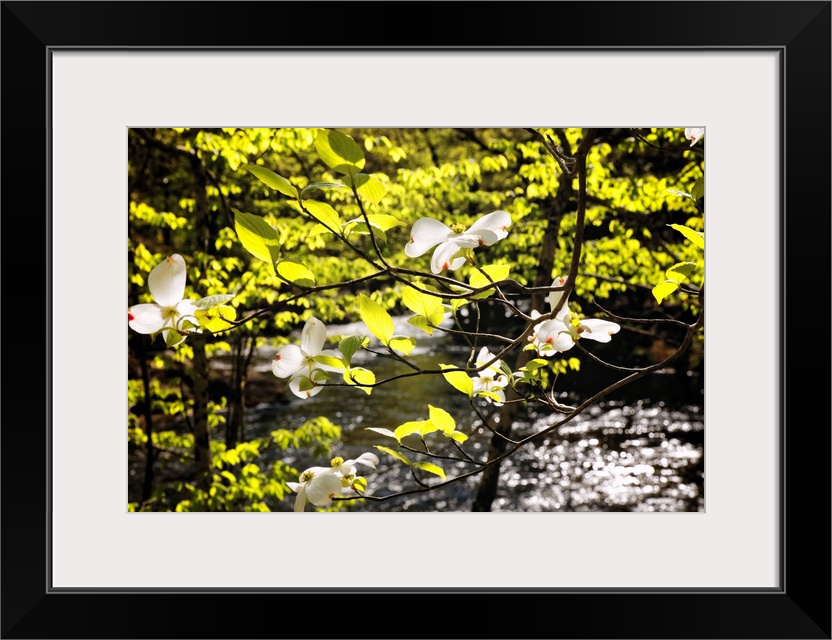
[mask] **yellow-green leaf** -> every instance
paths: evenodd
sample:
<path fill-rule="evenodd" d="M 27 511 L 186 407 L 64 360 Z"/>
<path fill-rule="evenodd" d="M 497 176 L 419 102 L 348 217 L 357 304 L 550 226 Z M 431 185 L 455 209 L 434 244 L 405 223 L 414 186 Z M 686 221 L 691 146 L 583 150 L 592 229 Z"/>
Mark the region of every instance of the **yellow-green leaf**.
<path fill-rule="evenodd" d="M 255 176 L 272 189 L 291 197 L 298 198 L 298 189 L 286 179 L 267 168 L 255 165 L 247 165 L 246 169 Z"/>
<path fill-rule="evenodd" d="M 329 230 L 336 231 L 340 229 L 340 219 L 338 214 L 332 206 L 327 203 L 313 200 L 308 200 L 304 202 L 304 207 L 324 226 L 329 228 Z"/>
<path fill-rule="evenodd" d="M 370 201 L 374 205 L 379 203 L 386 193 L 387 190 L 383 183 L 373 176 L 362 173 L 358 173 L 353 177 L 347 174 L 344 178 L 344 182 L 350 187 L 354 186 L 357 192 L 363 197 Z"/>
<path fill-rule="evenodd" d="M 410 421 L 402 424 L 394 430 L 394 437 L 401 443 L 402 438 L 415 433 L 419 433 L 424 426 L 426 421 Z"/>
<path fill-rule="evenodd" d="M 687 279 L 696 268 L 696 264 L 692 262 L 679 262 L 666 271 L 666 275 L 669 280 L 678 283 L 680 283 Z"/>
<path fill-rule="evenodd" d="M 338 358 L 331 356 L 323 355 L 319 355 L 312 358 L 315 362 L 325 365 L 333 367 L 340 370 L 344 370 L 348 368 L 348 363 Z"/>
<path fill-rule="evenodd" d="M 368 214 L 367 218 L 373 227 L 386 231 L 397 226 L 402 226 L 405 224 L 390 214 Z"/>
<path fill-rule="evenodd" d="M 442 374 L 445 379 L 456 389 L 468 395 L 469 399 L 473 394 L 473 380 L 463 371 L 450 371 Z M 456 369 L 455 365 L 440 364 L 440 369 Z"/>
<path fill-rule="evenodd" d="M 305 265 L 287 260 L 283 260 L 277 263 L 277 272 L 282 278 L 299 286 L 315 286 L 314 274 Z"/>
<path fill-rule="evenodd" d="M 409 318 L 407 322 L 413 326 L 419 328 L 431 336 L 435 328 L 432 325 L 438 326 L 444 318 L 444 313 L 437 311 L 428 318 L 418 315 Z"/>
<path fill-rule="evenodd" d="M 469 284 L 473 287 L 480 288 L 488 285 L 492 282 L 498 282 L 507 278 L 510 271 L 510 265 L 487 265 L 481 268 L 490 278 L 486 277 L 481 271 L 477 270 L 472 273 L 469 280 Z M 485 298 L 492 295 L 493 288 L 470 297 L 478 299 Z"/>
<path fill-rule="evenodd" d="M 405 355 L 409 355 L 417 343 L 413 338 L 402 336 L 395 336 L 390 340 L 389 345 L 390 348 L 401 352 Z"/>
<path fill-rule="evenodd" d="M 371 371 L 367 369 L 358 367 L 345 370 L 343 375 L 346 383 L 351 385 L 355 385 L 362 389 L 367 395 L 371 394 L 373 387 L 368 385 L 372 385 L 376 382 L 375 374 Z"/>
<path fill-rule="evenodd" d="M 332 233 L 333 232 L 322 224 L 317 224 L 313 226 L 308 235 L 308 237 L 313 237 L 317 235 L 320 235 L 328 233 Z"/>
<path fill-rule="evenodd" d="M 441 310 L 442 304 L 441 298 L 423 293 L 407 285 L 402 292 L 402 303 L 409 309 L 418 315 L 427 317 L 439 310 Z"/>
<path fill-rule="evenodd" d="M 463 433 L 459 431 L 455 431 L 449 435 L 453 440 L 459 443 L 465 442 L 469 437 Z"/>
<path fill-rule="evenodd" d="M 670 224 L 669 226 L 683 234 L 688 239 L 700 248 L 704 249 L 704 234 L 696 231 L 687 226 L 676 224 Z"/>
<path fill-rule="evenodd" d="M 424 471 L 431 473 L 440 477 L 444 480 L 446 477 L 445 473 L 443 469 L 437 465 L 429 462 L 420 462 L 422 461 L 414 463 L 412 466 L 415 468 L 418 468 Z"/>
<path fill-rule="evenodd" d="M 364 153 L 359 145 L 350 137 L 338 131 L 330 129 L 323 129 L 318 132 L 315 141 L 315 147 L 322 160 L 326 165 L 342 174 L 353 175 L 357 174 L 365 165 Z"/>
<path fill-rule="evenodd" d="M 380 445 L 375 445 L 375 448 L 393 457 L 410 466 L 411 466 L 410 460 L 402 454 L 391 449 Z"/>
<path fill-rule="evenodd" d="M 366 295 L 362 293 L 359 298 L 359 312 L 361 319 L 372 333 L 384 344 L 387 345 L 393 335 L 394 327 L 393 321 L 388 312 L 377 303 Z"/>
<path fill-rule="evenodd" d="M 651 290 L 659 305 L 662 301 L 662 300 L 679 288 L 678 282 L 666 281 L 658 284 Z"/>
<path fill-rule="evenodd" d="M 429 411 L 430 421 L 440 430 L 447 435 L 450 435 L 455 429 L 455 421 L 449 413 L 443 409 L 429 405 Z"/>
<path fill-rule="evenodd" d="M 235 227 L 238 237 L 244 248 L 256 257 L 268 263 L 274 274 L 274 264 L 279 256 L 279 241 L 277 232 L 260 217 L 233 209 L 235 220 Z"/>

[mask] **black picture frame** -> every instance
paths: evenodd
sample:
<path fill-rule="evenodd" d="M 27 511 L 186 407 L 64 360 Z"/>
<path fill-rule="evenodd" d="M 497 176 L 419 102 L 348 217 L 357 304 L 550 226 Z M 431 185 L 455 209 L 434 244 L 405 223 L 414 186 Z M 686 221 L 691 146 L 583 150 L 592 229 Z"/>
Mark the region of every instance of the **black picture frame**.
<path fill-rule="evenodd" d="M 0 632 L 3 638 L 129 638 L 431 637 L 578 638 L 830 638 L 830 444 L 828 331 L 805 325 L 830 319 L 827 275 L 830 261 L 830 2 L 637 2 L 321 3 L 319 16 L 310 2 L 11 2 L 2 2 L 2 231 L 3 302 L 1 444 Z M 782 547 L 779 589 L 736 589 L 520 591 L 362 591 L 353 594 L 275 593 L 266 590 L 146 591 L 56 591 L 51 588 L 49 557 L 51 386 L 49 336 L 62 311 L 51 307 L 49 268 L 52 243 L 60 241 L 50 236 L 49 82 L 51 52 L 63 48 L 120 49 L 129 48 L 291 48 L 408 49 L 581 48 L 741 50 L 762 48 L 778 51 L 781 59 L 783 132 L 780 357 L 782 364 L 780 412 Z M 389 605 L 412 616 L 389 627 L 377 613 Z M 224 29 L 230 15 L 239 20 L 234 28 Z M 425 615 L 435 627 L 422 626 Z"/>

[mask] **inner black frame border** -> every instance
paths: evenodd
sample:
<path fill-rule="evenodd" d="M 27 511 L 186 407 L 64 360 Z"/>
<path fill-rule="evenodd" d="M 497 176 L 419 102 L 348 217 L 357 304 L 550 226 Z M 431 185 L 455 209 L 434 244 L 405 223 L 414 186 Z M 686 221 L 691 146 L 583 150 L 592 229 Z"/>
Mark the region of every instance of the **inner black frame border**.
<path fill-rule="evenodd" d="M 0 20 L 2 111 L 2 254 L 6 331 L 2 338 L 2 393 L 0 443 L 0 555 L 0 636 L 4 638 L 72 638 L 393 637 L 436 637 L 437 632 L 419 624 L 402 633 L 380 624 L 339 622 L 378 611 L 384 605 L 413 614 L 427 605 L 456 611 L 475 603 L 459 627 L 452 623 L 453 637 L 690 638 L 830 638 L 830 412 L 824 398 L 821 408 L 806 392 L 807 369 L 817 353 L 830 354 L 829 336 L 813 330 L 810 341 L 800 338 L 806 323 L 830 319 L 828 288 L 819 294 L 817 285 L 830 270 L 830 2 L 478 2 L 318 3 L 333 19 L 315 19 L 310 2 L 69 2 L 2 2 Z M 779 52 L 781 65 L 781 206 L 780 359 L 781 531 L 780 589 L 359 589 L 350 595 L 322 590 L 232 589 L 53 589 L 49 564 L 51 456 L 51 327 L 62 311 L 51 306 L 51 168 L 49 91 L 51 52 L 63 49 L 101 50 L 330 49 L 369 50 L 527 50 L 531 49 L 728 50 L 766 49 Z M 407 24 L 386 22 L 393 4 L 408 15 Z M 346 610 L 323 626 L 312 615 Z M 223 32 L 230 16 L 246 25 Z M 173 607 L 182 611 L 171 620 L 157 615 Z M 32 206 L 32 194 L 42 195 L 43 212 Z M 786 404 L 788 380 L 792 380 L 792 404 Z M 256 610 L 243 621 L 233 611 Z M 812 505 L 803 506 L 806 492 L 811 491 Z M 821 380 L 829 390 L 828 365 Z M 810 450 L 818 459 L 807 465 Z M 787 334 L 795 347 L 786 350 Z"/>

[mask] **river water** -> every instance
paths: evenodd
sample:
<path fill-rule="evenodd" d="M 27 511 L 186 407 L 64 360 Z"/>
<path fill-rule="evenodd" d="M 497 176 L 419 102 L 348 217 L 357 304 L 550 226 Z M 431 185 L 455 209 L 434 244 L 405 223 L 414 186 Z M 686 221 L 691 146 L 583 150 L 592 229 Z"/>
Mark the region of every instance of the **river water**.
<path fill-rule="evenodd" d="M 651 375 L 638 387 L 598 403 L 574 419 L 550 432 L 541 443 L 526 445 L 502 463 L 499 489 L 491 510 L 518 512 L 561 511 L 624 511 L 667 512 L 704 511 L 704 422 L 701 389 L 697 391 L 697 381 L 670 373 Z M 439 374 L 401 379 L 375 388 L 370 398 L 356 388 L 330 385 L 313 398 L 299 399 L 287 391 L 282 398 L 252 406 L 247 417 L 246 436 L 263 438 L 276 428 L 297 428 L 307 420 L 323 415 L 342 427 L 342 441 L 332 453 L 350 459 L 370 450 L 380 455 L 378 470 L 360 467 L 369 484 L 368 494 L 382 496 L 417 487 L 405 465 L 374 448 L 375 444 L 397 449 L 395 440 L 367 430 L 368 426 L 393 430 L 405 421 L 427 419 L 429 404 L 447 409 L 456 420 L 457 428 L 470 436 L 464 446 L 471 456 L 484 458 L 491 435 L 463 395 L 452 388 Z M 377 501 L 358 501 L 349 508 L 364 511 L 469 511 L 481 477 L 477 475 L 433 491 Z M 439 363 L 460 363 L 467 357 L 468 350 L 453 345 L 438 337 L 416 334 L 418 345 L 409 358 L 423 368 L 438 368 Z M 564 416 L 547 410 L 522 413 L 511 429 L 515 439 L 542 430 Z M 407 371 L 402 364 L 358 352 L 352 364 L 372 369 L 379 380 Z M 274 380 L 269 369 L 274 350 L 262 352 L 253 362 L 253 373 Z M 574 406 L 605 385 L 590 390 L 570 389 L 556 399 Z M 312 460 L 290 451 L 282 454 L 284 461 L 300 469 L 328 461 Z M 471 464 L 439 461 L 449 478 L 472 469 Z M 331 335 L 359 332 L 358 326 L 329 327 Z M 480 411 L 491 420 L 497 413 L 493 406 L 479 400 Z M 432 443 L 446 443 L 446 438 L 428 439 L 433 451 L 456 454 L 452 446 L 442 451 Z M 397 319 L 397 333 L 407 333 L 413 328 Z M 442 481 L 436 476 L 419 474 L 429 485 Z M 591 375 L 585 368 L 570 375 L 577 379 Z M 427 459 L 403 450 L 412 460 Z M 284 501 L 286 510 L 292 509 L 292 498 Z"/>

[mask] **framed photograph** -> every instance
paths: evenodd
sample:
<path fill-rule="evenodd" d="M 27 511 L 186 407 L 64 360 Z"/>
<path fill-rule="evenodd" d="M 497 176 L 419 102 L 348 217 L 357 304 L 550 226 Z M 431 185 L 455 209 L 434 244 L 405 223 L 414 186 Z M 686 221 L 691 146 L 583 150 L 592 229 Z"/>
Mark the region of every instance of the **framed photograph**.
<path fill-rule="evenodd" d="M 237 2 L 2 2 L 4 249 L 6 315 L 2 445 L 2 636 L 7 638 L 128 637 L 394 637 L 389 620 L 415 637 L 724 638 L 830 638 L 830 420 L 814 388 L 829 389 L 828 368 L 807 355 L 829 354 L 828 293 L 818 290 L 830 263 L 830 2 L 486 3 L 351 3 Z M 298 216 L 331 223 L 323 194 L 347 188 L 377 204 L 392 187 L 383 174 L 360 173 L 375 144 L 428 157 L 464 145 L 540 152 L 554 169 L 576 177 L 569 221 L 602 250 L 600 231 L 626 218 L 594 218 L 584 188 L 592 162 L 613 162 L 616 146 L 671 151 L 687 178 L 662 182 L 662 198 L 675 197 L 667 223 L 694 245 L 669 264 L 643 294 L 658 301 L 678 290 L 708 309 L 698 418 L 687 419 L 689 436 L 669 438 L 658 421 L 663 456 L 680 460 L 670 488 L 630 500 L 624 481 L 596 500 L 489 502 L 486 508 L 336 509 L 298 456 L 291 461 L 293 479 L 244 503 L 214 497 L 244 475 L 238 462 L 218 487 L 191 487 L 191 461 L 200 462 L 199 432 L 150 431 L 130 389 L 151 388 L 145 361 L 160 367 L 162 344 L 200 344 L 213 317 L 230 298 L 220 286 L 197 291 L 212 266 L 153 248 L 176 245 L 176 216 L 159 225 L 153 202 L 176 202 L 164 211 L 199 209 L 175 171 L 154 167 L 175 156 L 186 163 L 212 150 L 211 135 L 251 146 L 233 194 L 206 168 L 194 193 L 212 194 L 227 234 L 289 285 L 315 290 L 301 259 L 271 251 L 272 217 L 275 195 L 293 195 Z M 523 207 L 536 207 L 546 183 L 531 177 L 511 214 L 473 199 L 414 212 L 404 197 L 394 202 L 405 224 L 359 210 L 332 228 L 372 261 L 387 262 L 378 242 L 400 243 L 411 262 L 393 265 L 432 278 L 489 255 L 482 281 L 463 278 L 475 292 L 509 277 L 499 269 L 506 233 L 537 235 Z M 272 386 L 298 404 L 337 377 L 331 412 L 350 413 L 348 393 L 373 386 L 340 327 L 327 332 L 297 313 L 268 347 L 264 370 Z M 630 316 L 606 305 L 597 283 L 618 274 L 585 271 L 558 308 L 557 280 L 543 283 L 543 324 L 527 324 L 531 357 L 554 367 L 546 344 L 577 353 L 595 328 L 612 341 Z M 396 447 L 412 434 L 462 439 L 437 410 L 421 422 L 377 423 L 347 458 L 412 464 L 416 452 Z M 473 358 L 472 377 L 435 376 L 490 409 L 511 400 L 496 349 Z M 386 333 L 387 311 L 356 289 L 356 308 L 372 335 L 403 363 L 413 345 Z M 171 490 L 163 496 L 146 485 L 142 441 L 155 435 L 156 450 L 169 452 Z M 293 167 L 305 167 L 307 150 L 322 158 L 320 177 L 280 174 L 270 150 L 306 136 L 294 149 Z M 340 459 L 328 479 L 361 493 L 374 470 Z M 513 610 L 495 617 L 476 606 L 462 623 L 414 609 L 415 604 L 459 611 L 471 598 Z M 634 456 L 627 473 L 661 480 L 661 467 Z M 232 406 L 203 417 L 222 416 L 224 452 L 243 440 L 230 435 Z M 445 474 L 436 456 L 412 475 L 426 485 Z M 183 303 L 192 322 L 168 325 L 162 313 Z M 410 394 L 431 400 L 433 389 L 414 387 L 391 399 L 389 414 Z M 704 223 L 704 175 L 708 194 L 708 247 L 695 258 Z M 360 619 L 323 622 L 320 615 L 345 607 Z M 612 155 L 585 156 L 600 130 Z M 567 251 L 547 269 L 575 274 Z M 656 158 L 640 158 L 634 170 L 659 175 Z M 552 447 L 552 478 L 571 462 Z M 159 606 L 176 613 L 174 627 L 160 623 Z M 323 253 L 309 238 L 310 223 L 304 235 L 309 256 Z M 542 394 L 560 411 L 569 397 Z M 300 352 L 308 375 L 288 365 Z M 650 434 L 627 445 L 650 450 Z M 488 335 L 460 322 L 461 335 Z M 538 318 L 517 302 L 517 318 Z M 199 499 L 227 507 L 204 511 Z M 177 290 L 187 268 L 189 293 Z M 478 177 L 467 193 L 486 192 Z M 177 485 L 174 458 L 185 463 Z M 260 482 L 252 464 L 248 488 Z M 366 282 L 352 264 L 349 278 Z"/>

